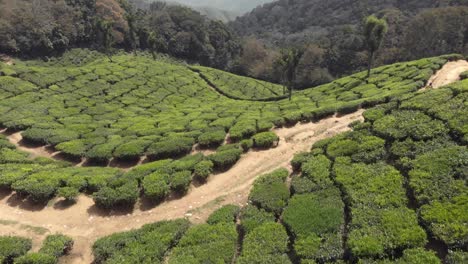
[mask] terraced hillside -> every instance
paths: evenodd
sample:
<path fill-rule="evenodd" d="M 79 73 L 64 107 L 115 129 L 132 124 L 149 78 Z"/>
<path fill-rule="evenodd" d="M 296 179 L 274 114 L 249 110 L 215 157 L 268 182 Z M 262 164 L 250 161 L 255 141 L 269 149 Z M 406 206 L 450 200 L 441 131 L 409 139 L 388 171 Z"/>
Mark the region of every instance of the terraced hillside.
<path fill-rule="evenodd" d="M 251 80 L 204 68 L 193 69 L 185 65 L 126 55 L 115 56 L 112 63 L 99 56 L 91 56 L 80 61 L 70 55 L 53 62 L 18 61 L 14 66 L 1 65 L 0 120 L 6 135 L 0 137 L 0 182 L 2 202 L 1 234 L 24 234 L 35 237 L 34 243 L 39 244 L 46 232 L 59 232 L 71 236 L 77 242 L 69 258 L 76 263 L 92 262 L 90 242 L 99 237 L 159 220 L 170 220 L 195 214 L 229 202 L 239 202 L 243 208 L 227 205 L 209 217 L 202 214 L 191 221 L 208 223 L 194 226 L 184 219 L 147 225 L 140 230 L 117 234 L 97 240 L 92 249 L 97 263 L 340 263 L 440 263 L 442 258 L 448 263 L 462 263 L 466 260 L 467 234 L 466 145 L 468 138 L 466 98 L 468 84 L 466 80 L 441 89 L 416 93 L 450 59 L 460 58 L 454 55 L 386 66 L 374 70 L 372 77 L 366 84 L 363 72 L 319 87 L 296 92 L 291 101 L 279 98 L 265 103 L 255 93 L 247 94 L 244 86 L 228 86 L 226 79 L 233 78 L 248 84 Z M 276 158 L 302 150 L 318 140 L 343 131 L 353 119 L 353 131 L 315 143 L 312 151 L 298 155 L 290 164 L 297 173 L 279 170 L 258 178 L 249 192 L 256 175 L 286 165 L 287 159 L 275 164 Z M 22 147 L 33 145 L 68 160 L 77 160 L 78 164 L 40 157 L 32 158 L 7 140 L 19 132 L 23 135 Z M 9 261 L 24 254 L 31 248 L 28 241 L 14 238 L 25 250 L 16 251 L 6 247 L 0 254 L 0 259 Z M 241 166 L 251 158 L 260 160 L 251 171 L 241 170 L 240 165 L 228 171 L 242 157 Z M 41 257 L 56 261 L 64 252 L 49 256 L 40 252 L 24 256 L 24 262 Z M 106 166 L 132 160 L 137 166 L 128 171 Z M 223 84 L 223 90 L 246 95 L 245 99 L 232 99 L 218 92 Z M 50 207 L 44 204 L 57 195 L 64 198 Z M 361 107 L 372 108 L 364 112 L 365 122 L 359 123 L 362 112 Z M 209 192 L 210 184 L 226 194 Z M 141 196 L 139 207 L 133 214 L 131 209 Z M 190 187 L 193 180 L 196 186 L 208 180 L 206 187 Z M 1 238 L 0 245 L 8 244 L 12 240 Z M 85 196 L 78 196 L 80 192 L 92 195 L 92 200 Z M 33 232 L 38 230 L 46 230 L 39 235 Z M 172 199 L 156 207 L 168 197 Z"/>
<path fill-rule="evenodd" d="M 408 95 L 366 111 L 364 123 L 354 123 L 354 130 L 316 143 L 310 152 L 297 155 L 292 164 L 300 173 L 293 176 L 290 189 L 286 183 L 289 174 L 287 170 L 281 169 L 258 178 L 255 183 L 249 197 L 250 204 L 242 208 L 232 205 L 222 207 L 207 219 L 207 223 L 187 228 L 187 223 L 171 230 L 174 248 L 167 244 L 162 247 L 157 246 L 144 235 L 146 230 L 155 230 L 176 224 L 179 220 L 148 225 L 142 229 L 113 235 L 99 239 L 92 248 L 99 263 L 129 262 L 176 263 L 402 263 L 465 263 L 468 259 L 467 241 L 468 235 L 468 188 L 466 184 L 468 164 L 467 137 L 468 111 L 466 104 L 468 97 L 468 80 L 440 90 L 433 90 L 425 93 Z"/>
<path fill-rule="evenodd" d="M 413 92 L 424 86 L 430 76 L 454 55 L 398 64 L 375 69 L 369 83 L 364 82 L 364 72 L 325 85 L 297 92 L 292 101 L 254 102 L 255 95 L 245 100 L 233 100 L 218 93 L 199 75 L 186 66 L 147 58 L 124 55 L 114 57 L 112 62 L 97 55 L 78 60 L 73 52 L 61 59 L 46 63 L 34 61 L 17 61 L 15 66 L 2 66 L 0 81 L 1 94 L 0 109 L 0 124 L 9 132 L 22 131 L 23 143 L 45 145 L 50 152 L 58 152 L 55 156 L 78 161 L 80 165 L 106 165 L 132 161 L 136 164 L 151 161 L 126 173 L 117 169 L 93 167 L 75 168 L 66 163 L 41 159 L 31 160 L 26 153 L 19 152 L 3 138 L 0 152 L 1 170 L 4 176 L 0 180 L 1 185 L 37 202 L 44 202 L 57 195 L 72 200 L 81 192 L 92 193 L 95 202 L 100 207 L 111 208 L 117 205 L 133 206 L 140 194 L 156 203 L 174 193 L 185 194 L 193 180 L 204 182 L 212 172 L 229 170 L 245 152 L 252 148 L 266 149 L 276 145 L 278 138 L 270 129 L 274 126 L 278 127 L 316 120 L 338 113 L 343 114 L 354 112 L 360 107 L 367 107 L 387 101 L 393 97 Z M 212 154 L 192 153 L 194 146 L 200 149 L 213 149 Z M 233 92 L 246 90 L 235 83 L 229 90 Z M 253 80 L 234 77 L 248 84 Z M 226 73 L 216 72 L 217 75 L 233 76 Z M 202 74 L 209 69 L 199 68 Z M 212 79 L 216 86 L 221 82 Z M 79 60 L 80 66 L 74 65 Z"/>

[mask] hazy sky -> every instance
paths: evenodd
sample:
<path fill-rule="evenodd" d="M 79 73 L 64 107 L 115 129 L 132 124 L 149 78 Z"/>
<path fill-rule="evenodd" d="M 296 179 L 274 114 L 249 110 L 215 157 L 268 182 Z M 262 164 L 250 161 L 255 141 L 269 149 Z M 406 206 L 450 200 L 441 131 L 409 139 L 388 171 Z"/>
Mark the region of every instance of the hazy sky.
<path fill-rule="evenodd" d="M 200 6 L 211 7 L 224 10 L 230 11 L 243 12 L 241 13 L 247 12 L 259 5 L 270 2 L 272 2 L 275 0 L 173 0 L 175 1 L 184 4 L 192 6 Z"/>

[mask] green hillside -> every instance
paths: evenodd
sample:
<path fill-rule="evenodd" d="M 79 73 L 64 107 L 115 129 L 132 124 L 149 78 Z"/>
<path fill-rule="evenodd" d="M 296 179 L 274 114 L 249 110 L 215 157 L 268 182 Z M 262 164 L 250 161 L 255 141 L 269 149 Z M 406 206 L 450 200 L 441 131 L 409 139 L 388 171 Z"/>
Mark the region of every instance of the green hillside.
<path fill-rule="evenodd" d="M 86 53 L 78 67 L 76 56 L 84 51 L 75 51 L 59 59 L 47 63 L 35 61 L 19 61 L 13 66 L 2 65 L 0 80 L 1 95 L 0 108 L 0 124 L 12 131 L 20 131 L 27 142 L 49 145 L 71 159 L 86 157 L 92 163 L 106 165 L 110 159 L 125 161 L 138 161 L 144 154 L 148 163 L 141 165 L 126 173 L 114 168 L 89 167 L 81 168 L 69 167 L 68 163 L 51 161 L 41 158 L 32 161 L 26 153 L 19 152 L 2 136 L 0 143 L 0 186 L 11 189 L 38 202 L 44 202 L 57 195 L 71 200 L 81 192 L 92 193 L 97 206 L 108 208 L 118 205 L 133 206 L 141 194 L 154 202 L 162 201 L 172 192 L 185 193 L 193 179 L 204 181 L 214 171 L 226 171 L 235 164 L 244 152 L 253 147 L 266 148 L 272 147 L 279 138 L 272 132 L 266 132 L 274 126 L 292 125 L 298 122 L 311 122 L 336 113 L 350 113 L 361 107 L 369 107 L 405 95 L 409 95 L 423 86 L 429 77 L 449 59 L 457 56 L 447 56 L 381 67 L 375 70 L 368 84 L 364 82 L 364 73 L 358 74 L 322 86 L 296 92 L 291 101 L 285 99 L 269 102 L 256 102 L 255 93 L 249 94 L 235 82 L 231 87 L 222 79 L 212 79 L 213 83 L 234 94 L 242 90 L 249 100 L 236 100 L 225 97 L 209 86 L 205 80 L 187 66 L 165 61 L 127 55 L 114 56 L 112 63 L 98 54 Z M 233 78 L 248 85 L 264 83 L 200 67 L 202 74 L 214 72 L 219 76 Z M 207 157 L 201 154 L 189 155 L 194 145 L 217 150 Z M 229 144 L 222 145 L 227 135 Z"/>
<path fill-rule="evenodd" d="M 466 184 L 468 164 L 468 152 L 466 148 L 468 129 L 468 111 L 466 107 L 468 96 L 468 80 L 447 87 L 418 94 L 409 94 L 365 111 L 365 123 L 356 123 L 352 131 L 316 143 L 310 152 L 297 155 L 292 163 L 299 173 L 293 177 L 290 190 L 285 182 L 289 172 L 281 169 L 259 178 L 255 183 L 249 197 L 251 204 L 243 208 L 229 205 L 213 213 L 205 224 L 193 226 L 187 229 L 187 223 L 180 224 L 183 220 L 146 225 L 143 229 L 112 235 L 98 240 L 93 247 L 95 256 L 99 263 L 112 263 L 123 261 L 141 263 L 232 263 L 269 263 L 402 263 L 409 264 L 466 263 L 468 256 L 466 249 L 468 241 L 467 213 L 468 209 L 468 188 Z M 168 244 L 162 244 L 156 240 L 149 241 L 144 230 L 159 230 L 170 231 L 167 237 L 175 246 L 172 250 Z M 432 249 L 449 248 L 438 256 Z M 434 247 L 433 241 L 440 241 L 442 246 Z M 162 248 L 169 261 L 164 262 Z M 238 222 L 238 234 L 234 231 Z"/>

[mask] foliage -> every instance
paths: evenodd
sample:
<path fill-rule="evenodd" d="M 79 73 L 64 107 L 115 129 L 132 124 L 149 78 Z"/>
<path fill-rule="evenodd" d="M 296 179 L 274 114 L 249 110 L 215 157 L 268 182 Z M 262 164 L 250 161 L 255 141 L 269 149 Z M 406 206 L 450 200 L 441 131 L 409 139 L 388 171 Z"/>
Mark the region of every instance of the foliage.
<path fill-rule="evenodd" d="M 222 223 L 213 225 L 203 224 L 192 227 L 187 232 L 182 238 L 176 247 L 172 251 L 169 257 L 168 263 L 172 264 L 199 263 L 227 263 L 231 262 L 236 250 L 237 234 L 234 223 Z"/>
<path fill-rule="evenodd" d="M 283 226 L 277 223 L 264 223 L 246 235 L 243 246 L 243 250 L 237 262 L 241 264 L 254 263 L 260 264 L 273 263 L 291 263 L 286 255 L 288 249 L 287 247 L 289 239 L 286 231 Z"/>
<path fill-rule="evenodd" d="M 285 184 L 285 181 L 288 175 L 288 171 L 284 169 L 280 169 L 268 174 L 264 175 L 257 179 L 254 184 L 253 188 L 249 196 L 249 200 L 255 205 L 269 212 L 272 212 L 276 214 L 280 214 L 282 210 L 286 205 L 289 198 L 289 191 Z"/>
<path fill-rule="evenodd" d="M 206 180 L 208 177 L 213 171 L 214 163 L 210 160 L 204 160 L 195 165 L 194 170 L 194 174 L 197 178 L 202 180 Z"/>
<path fill-rule="evenodd" d="M 249 233 L 256 228 L 261 225 L 265 223 L 271 222 L 275 222 L 275 217 L 273 213 L 270 213 L 264 210 L 265 209 L 260 209 L 252 205 L 247 205 L 241 209 L 240 215 L 241 225 L 242 228 L 245 233 Z"/>
<path fill-rule="evenodd" d="M 0 236 L 0 259 L 3 259 L 3 263 L 9 263 L 13 261 L 13 259 L 21 256 L 27 253 L 31 249 L 32 245 L 31 239 L 25 239 L 27 238 L 8 236 Z"/>
<path fill-rule="evenodd" d="M 213 162 L 215 168 L 222 170 L 225 170 L 230 168 L 231 167 L 239 160 L 242 153 L 242 150 L 235 148 L 237 149 L 233 149 L 221 151 L 215 153 L 208 156 L 208 159 Z"/>
<path fill-rule="evenodd" d="M 98 239 L 93 246 L 93 251 L 96 263 L 136 262 L 137 263 L 164 263 L 164 256 L 173 245 L 176 244 L 190 226 L 189 220 L 179 219 L 178 220 L 157 222 L 153 224 L 148 224 L 139 229 L 121 233 L 116 233 L 109 236 Z"/>
<path fill-rule="evenodd" d="M 207 221 L 207 223 L 213 225 L 223 223 L 235 223 L 236 221 L 237 216 L 239 213 L 240 209 L 238 206 L 232 205 L 227 205 L 220 208 L 214 212 L 210 215 Z"/>
<path fill-rule="evenodd" d="M 273 132 L 263 132 L 253 136 L 253 138 L 254 146 L 258 148 L 268 148 L 272 147 L 279 142 L 279 137 Z"/>
<path fill-rule="evenodd" d="M 28 254 L 20 257 L 16 259 L 14 263 L 17 264 L 54 264 L 58 262 L 54 256 L 42 253 L 30 253 Z"/>

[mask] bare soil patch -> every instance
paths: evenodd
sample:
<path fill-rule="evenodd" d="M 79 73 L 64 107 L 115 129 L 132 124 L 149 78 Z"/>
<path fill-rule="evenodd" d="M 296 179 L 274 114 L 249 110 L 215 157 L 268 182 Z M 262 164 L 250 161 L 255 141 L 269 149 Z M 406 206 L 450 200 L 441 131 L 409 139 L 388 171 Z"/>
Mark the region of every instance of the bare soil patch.
<path fill-rule="evenodd" d="M 459 61 L 454 61 L 446 63 L 440 70 L 436 72 L 436 74 L 431 77 L 428 82 L 426 87 L 423 90 L 430 88 L 438 88 L 460 80 L 460 74 L 464 72 L 464 71 L 468 71 L 468 61 L 464 60 L 457 60 Z"/>

